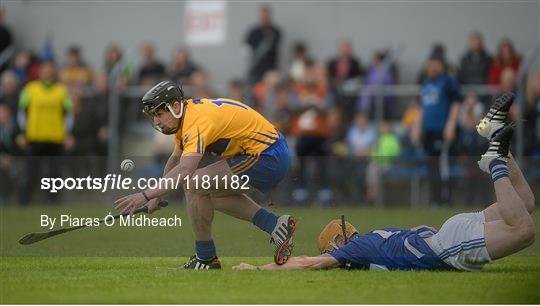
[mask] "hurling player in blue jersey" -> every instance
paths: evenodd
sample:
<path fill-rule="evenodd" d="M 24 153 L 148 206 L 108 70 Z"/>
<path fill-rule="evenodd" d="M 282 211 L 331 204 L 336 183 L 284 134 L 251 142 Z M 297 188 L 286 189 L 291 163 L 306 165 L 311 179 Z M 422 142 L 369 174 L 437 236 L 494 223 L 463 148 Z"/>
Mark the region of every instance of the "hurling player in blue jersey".
<path fill-rule="evenodd" d="M 433 228 L 424 225 L 409 229 L 386 228 L 372 231 L 363 235 L 358 233 L 354 227 L 344 221 L 335 220 L 326 226 L 319 236 L 319 249 L 322 254 L 315 257 L 293 257 L 284 265 L 269 264 L 259 267 L 244 263 L 232 268 L 236 270 L 278 270 L 344 268 L 398 270 L 431 270 L 450 269 L 466 271 L 480 271 L 485 264 L 517 252 L 531 245 L 535 237 L 535 224 L 531 216 L 535 200 L 531 189 L 509 151 L 509 147 L 513 132 L 513 126 L 505 124 L 508 111 L 514 99 L 514 95 L 509 92 L 498 97 L 486 116 L 477 127 L 479 133 L 490 140 L 490 146 L 478 163 L 481 169 L 491 175 L 495 189 L 497 202 L 480 212 L 458 214 L 447 220 L 438 231 Z"/>

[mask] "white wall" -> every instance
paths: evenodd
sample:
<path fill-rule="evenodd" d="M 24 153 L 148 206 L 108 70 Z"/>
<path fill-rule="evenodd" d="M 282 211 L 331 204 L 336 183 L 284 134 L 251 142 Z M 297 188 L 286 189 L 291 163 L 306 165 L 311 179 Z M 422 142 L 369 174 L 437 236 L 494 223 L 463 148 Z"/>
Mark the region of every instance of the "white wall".
<path fill-rule="evenodd" d="M 266 2 L 272 5 L 276 22 L 285 33 L 281 64 L 285 66 L 289 58 L 292 41 L 301 40 L 306 41 L 315 59 L 326 60 L 334 54 L 336 42 L 343 37 L 351 38 L 357 53 L 366 64 L 373 51 L 389 45 L 403 45 L 405 49 L 399 61 L 403 82 L 411 82 L 415 79 L 419 66 L 426 57 L 433 42 L 442 41 L 446 43 L 450 59 L 455 63 L 466 46 L 468 33 L 475 29 L 484 33 L 487 46 L 493 53 L 499 38 L 510 37 L 520 52 L 524 53 L 540 41 L 540 1 L 517 2 L 445 2 L 441 1 L 423 2 L 307 2 Z M 137 1 L 106 1 L 81 2 L 21 0 L 5 2 L 7 24 L 12 28 L 18 47 L 39 50 L 47 35 L 52 35 L 57 56 L 62 55 L 66 47 L 74 43 L 81 45 L 88 60 L 94 67 L 101 69 L 104 49 L 109 42 L 115 41 L 121 44 L 127 54 L 135 55 L 140 43 L 146 40 L 156 43 L 159 56 L 168 62 L 173 47 L 184 42 L 183 26 L 184 3 L 168 1 L 145 2 Z M 241 54 L 241 43 L 248 28 L 256 22 L 258 2 L 228 2 L 227 41 L 223 46 L 208 48 L 194 48 L 192 52 L 194 59 L 209 69 L 215 83 L 220 84 L 219 89 L 231 78 L 244 76 L 247 61 Z"/>

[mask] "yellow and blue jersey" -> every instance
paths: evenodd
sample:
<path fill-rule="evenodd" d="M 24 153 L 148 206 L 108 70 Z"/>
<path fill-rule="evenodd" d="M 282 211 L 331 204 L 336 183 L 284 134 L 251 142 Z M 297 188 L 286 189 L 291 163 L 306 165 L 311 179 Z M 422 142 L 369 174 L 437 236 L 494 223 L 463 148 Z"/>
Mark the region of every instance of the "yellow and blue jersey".
<path fill-rule="evenodd" d="M 284 138 L 274 126 L 260 114 L 248 106 L 238 101 L 223 98 L 213 99 L 188 99 L 184 112 L 183 121 L 179 130 L 175 135 L 176 143 L 182 150 L 182 155 L 192 153 L 207 154 L 225 157 L 234 174 L 240 174 L 249 176 L 249 184 L 262 191 L 270 190 L 282 180 L 290 166 L 290 155 L 287 144 Z"/>
<path fill-rule="evenodd" d="M 230 157 L 241 154 L 254 155 L 259 155 L 276 141 L 280 137 L 277 129 L 266 119 L 260 114 L 248 106 L 238 101 L 223 98 L 213 99 L 190 99 L 187 103 L 181 128 L 176 134 L 176 144 L 181 147 L 183 154 L 192 153 L 209 154 L 226 157 Z"/>

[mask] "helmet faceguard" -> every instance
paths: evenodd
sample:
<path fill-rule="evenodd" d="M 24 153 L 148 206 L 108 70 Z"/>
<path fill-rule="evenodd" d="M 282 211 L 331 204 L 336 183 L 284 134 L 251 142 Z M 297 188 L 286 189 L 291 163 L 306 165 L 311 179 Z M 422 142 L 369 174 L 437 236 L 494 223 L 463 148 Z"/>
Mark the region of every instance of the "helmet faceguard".
<path fill-rule="evenodd" d="M 144 95 L 142 99 L 143 105 L 143 112 L 150 120 L 154 128 L 160 132 L 168 135 L 176 133 L 181 122 L 174 128 L 166 130 L 156 125 L 154 118 L 159 115 L 159 111 L 168 111 L 175 119 L 181 119 L 183 115 L 185 102 L 183 91 L 176 83 L 169 81 L 164 81 L 157 84 Z M 180 102 L 180 110 L 177 114 L 173 109 L 174 102 Z"/>

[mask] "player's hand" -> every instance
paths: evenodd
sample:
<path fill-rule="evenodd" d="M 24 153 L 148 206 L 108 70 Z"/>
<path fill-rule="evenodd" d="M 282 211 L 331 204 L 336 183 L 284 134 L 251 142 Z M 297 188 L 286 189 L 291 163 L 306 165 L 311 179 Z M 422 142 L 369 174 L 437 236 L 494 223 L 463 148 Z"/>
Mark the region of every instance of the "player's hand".
<path fill-rule="evenodd" d="M 119 210 L 121 214 L 127 213 L 128 211 L 131 216 L 137 208 L 141 207 L 147 203 L 147 202 L 145 198 L 141 192 L 133 194 L 121 198 L 115 201 L 116 206 L 115 207 L 116 210 Z"/>
<path fill-rule="evenodd" d="M 232 267 L 233 270 L 238 271 L 255 270 L 257 270 L 257 267 L 253 265 L 245 263 L 239 263 L 241 264 Z"/>
<path fill-rule="evenodd" d="M 148 213 L 150 214 L 160 209 L 159 202 L 160 204 L 161 200 L 160 198 L 154 198 L 156 199 L 151 199 L 146 205 L 148 208 Z"/>

